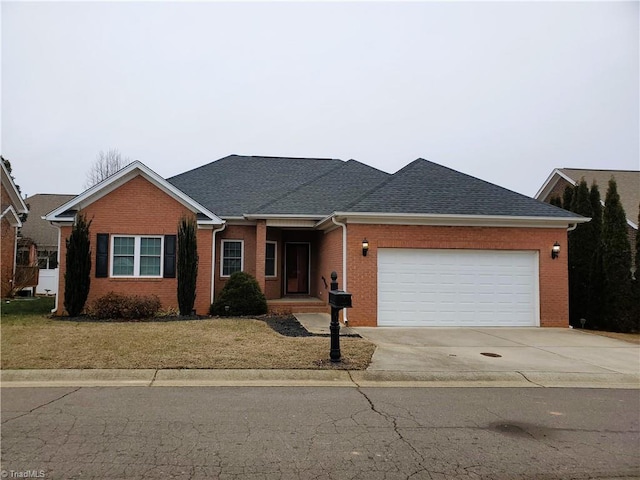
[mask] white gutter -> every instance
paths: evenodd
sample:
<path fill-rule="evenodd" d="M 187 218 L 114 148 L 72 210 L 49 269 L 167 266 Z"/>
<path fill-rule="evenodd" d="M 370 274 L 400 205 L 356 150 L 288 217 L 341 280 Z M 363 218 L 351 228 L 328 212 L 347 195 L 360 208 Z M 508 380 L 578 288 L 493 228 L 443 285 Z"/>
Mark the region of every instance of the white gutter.
<path fill-rule="evenodd" d="M 346 224 L 337 221 L 333 215 L 331 219 L 334 224 L 342 227 L 343 235 L 343 248 L 342 257 L 343 263 L 342 267 L 343 273 L 343 281 L 342 290 L 347 291 L 347 233 Z M 345 326 L 348 326 L 348 320 L 347 313 L 348 309 L 344 308 L 343 311 L 343 319 Z"/>
<path fill-rule="evenodd" d="M 215 264 L 216 254 L 216 234 L 223 231 L 227 226 L 226 222 L 222 224 L 222 227 L 213 230 L 212 241 L 212 259 L 211 286 L 210 303 L 213 303 L 215 294 L 215 282 L 216 268 Z"/>

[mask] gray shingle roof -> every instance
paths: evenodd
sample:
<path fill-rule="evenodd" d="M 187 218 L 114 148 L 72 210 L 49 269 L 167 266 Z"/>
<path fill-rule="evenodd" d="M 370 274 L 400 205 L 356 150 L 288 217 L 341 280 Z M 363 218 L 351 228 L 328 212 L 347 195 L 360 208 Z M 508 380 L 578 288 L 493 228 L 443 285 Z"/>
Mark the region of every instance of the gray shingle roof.
<path fill-rule="evenodd" d="M 169 182 L 214 213 L 223 217 L 233 217 L 254 212 L 261 206 L 270 203 L 304 184 L 312 181 L 344 163 L 343 161 L 335 159 L 319 159 L 247 156 L 231 155 L 203 166 L 168 179 Z"/>
<path fill-rule="evenodd" d="M 29 214 L 20 231 L 21 236 L 32 239 L 38 246 L 43 249 L 55 247 L 58 243 L 58 230 L 47 221 L 40 218 L 49 213 L 75 197 L 75 195 L 55 194 L 37 194 L 29 197 L 25 201 L 29 207 Z"/>
<path fill-rule="evenodd" d="M 305 214 L 325 216 L 342 209 L 368 193 L 387 179 L 389 174 L 354 160 L 350 160 L 337 166 L 323 175 L 312 180 L 260 207 L 250 213 L 259 214 Z"/>
<path fill-rule="evenodd" d="M 403 213 L 424 214 L 575 218 L 575 214 L 423 159 L 416 160 L 392 175 L 353 160 L 269 157 L 232 155 L 168 179 L 168 181 L 214 213 L 223 217 L 240 217 L 244 215 L 310 215 L 322 217 L 334 212 Z"/>
<path fill-rule="evenodd" d="M 458 215 L 473 215 L 570 218 L 577 216 L 572 213 L 462 173 L 423 159 L 418 159 L 394 174 L 383 184 L 371 192 L 365 197 L 346 209 L 350 212 L 400 213 Z"/>

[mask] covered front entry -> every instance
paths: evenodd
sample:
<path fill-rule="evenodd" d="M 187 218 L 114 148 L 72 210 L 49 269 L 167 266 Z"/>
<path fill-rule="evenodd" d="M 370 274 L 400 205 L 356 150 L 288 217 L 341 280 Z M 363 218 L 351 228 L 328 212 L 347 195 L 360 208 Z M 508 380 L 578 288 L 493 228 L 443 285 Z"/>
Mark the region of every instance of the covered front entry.
<path fill-rule="evenodd" d="M 285 245 L 285 287 L 287 295 L 294 294 L 299 294 L 308 295 L 310 292 L 309 288 L 310 284 L 310 243 L 304 242 L 287 242 Z"/>
<path fill-rule="evenodd" d="M 539 326 L 538 271 L 538 253 L 534 251 L 470 250 L 458 249 L 421 249 L 379 248 L 378 253 L 378 326 Z"/>

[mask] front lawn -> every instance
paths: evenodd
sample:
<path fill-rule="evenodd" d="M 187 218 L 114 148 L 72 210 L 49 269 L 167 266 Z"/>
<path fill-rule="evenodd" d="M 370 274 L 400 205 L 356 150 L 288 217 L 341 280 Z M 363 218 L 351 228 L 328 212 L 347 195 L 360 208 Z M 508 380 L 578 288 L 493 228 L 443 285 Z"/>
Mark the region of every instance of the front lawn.
<path fill-rule="evenodd" d="M 1 369 L 140 368 L 282 369 L 366 369 L 376 346 L 360 338 L 340 338 L 343 362 L 333 365 L 329 361 L 330 338 L 324 337 L 285 337 L 275 332 L 264 321 L 244 319 L 213 319 L 163 322 L 113 322 L 109 323 L 52 319 L 42 315 L 9 313 L 12 302 L 2 306 L 1 333 Z"/>

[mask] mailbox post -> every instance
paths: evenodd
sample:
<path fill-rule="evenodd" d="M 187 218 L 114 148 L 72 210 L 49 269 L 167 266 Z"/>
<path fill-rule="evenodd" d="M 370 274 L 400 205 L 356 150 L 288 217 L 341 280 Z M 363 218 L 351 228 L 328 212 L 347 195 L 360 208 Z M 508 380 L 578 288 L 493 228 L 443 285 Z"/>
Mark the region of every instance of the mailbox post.
<path fill-rule="evenodd" d="M 351 294 L 338 289 L 337 274 L 335 271 L 331 273 L 331 282 L 329 294 L 329 303 L 331 307 L 331 312 L 330 335 L 331 339 L 330 354 L 330 358 L 331 362 L 341 362 L 341 357 L 339 335 L 340 328 L 339 319 L 340 310 L 344 308 L 350 308 L 352 305 L 351 298 Z"/>

